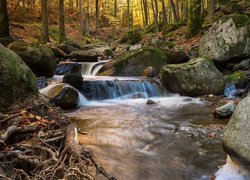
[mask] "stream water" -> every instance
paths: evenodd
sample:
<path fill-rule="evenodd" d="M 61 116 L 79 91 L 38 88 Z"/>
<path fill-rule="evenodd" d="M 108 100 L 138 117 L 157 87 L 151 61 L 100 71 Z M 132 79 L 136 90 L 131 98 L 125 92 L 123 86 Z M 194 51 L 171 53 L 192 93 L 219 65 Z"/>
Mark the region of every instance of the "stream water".
<path fill-rule="evenodd" d="M 83 135 L 79 134 L 79 142 L 92 149 L 94 153 L 108 172 L 119 179 L 124 180 L 142 180 L 146 179 L 161 180 L 197 179 L 208 180 L 213 178 L 219 167 L 226 163 L 226 155 L 221 146 L 221 138 L 226 121 L 214 121 L 210 104 L 198 98 L 191 98 L 168 93 L 162 89 L 157 82 L 147 79 L 139 77 L 110 77 L 84 76 L 84 82 L 89 84 L 88 90 L 92 92 L 97 90 L 97 95 L 93 95 L 84 97 L 82 89 L 81 99 L 78 109 L 66 112 L 66 115 L 72 118 L 79 128 L 81 132 L 87 132 Z M 60 81 L 61 76 L 56 76 L 52 81 Z M 154 104 L 146 104 L 149 98 L 155 102 Z M 106 96 L 102 94 L 110 94 Z"/>

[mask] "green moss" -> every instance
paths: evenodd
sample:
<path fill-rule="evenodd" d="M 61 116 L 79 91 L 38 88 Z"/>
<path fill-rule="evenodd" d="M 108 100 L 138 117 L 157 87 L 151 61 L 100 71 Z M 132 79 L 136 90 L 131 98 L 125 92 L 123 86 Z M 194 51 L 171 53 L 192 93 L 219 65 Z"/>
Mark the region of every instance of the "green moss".
<path fill-rule="evenodd" d="M 168 24 L 164 26 L 162 30 L 162 34 L 166 35 L 167 34 L 171 32 L 172 32 L 178 28 L 179 28 L 179 25 L 177 24 Z"/>
<path fill-rule="evenodd" d="M 138 43 L 142 40 L 143 32 L 141 30 L 137 29 L 138 30 L 133 30 L 129 31 L 123 35 L 122 40 L 121 38 L 121 43 L 127 43 L 132 45 Z"/>
<path fill-rule="evenodd" d="M 232 83 L 237 85 L 235 86 L 240 86 L 240 87 L 244 86 L 247 82 L 247 77 L 244 73 L 240 72 L 234 72 L 236 73 L 230 74 L 225 76 L 225 81 L 227 84 L 231 84 Z"/>
<path fill-rule="evenodd" d="M 232 15 L 228 15 L 221 18 L 222 22 L 224 22 L 228 20 L 230 18 L 232 18 L 234 21 L 237 28 L 239 28 L 245 26 L 249 26 L 250 24 L 250 18 L 248 16 L 239 14 L 230 14 Z"/>
<path fill-rule="evenodd" d="M 83 41 L 81 43 L 82 46 L 89 45 L 98 45 L 96 44 L 101 45 L 105 44 L 103 41 L 90 35 L 85 35 Z"/>

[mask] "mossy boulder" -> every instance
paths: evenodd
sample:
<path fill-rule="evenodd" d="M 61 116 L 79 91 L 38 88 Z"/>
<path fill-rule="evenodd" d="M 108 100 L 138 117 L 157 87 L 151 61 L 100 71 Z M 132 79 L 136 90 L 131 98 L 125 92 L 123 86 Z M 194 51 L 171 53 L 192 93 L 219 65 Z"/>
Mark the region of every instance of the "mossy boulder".
<path fill-rule="evenodd" d="M 236 72 L 232 74 L 230 74 L 225 76 L 225 82 L 228 84 L 233 84 L 238 88 L 243 88 L 247 85 L 248 79 L 247 75 L 241 72 Z"/>
<path fill-rule="evenodd" d="M 208 57 L 215 61 L 220 62 L 226 61 L 231 59 L 244 58 L 250 56 L 250 19 L 248 16 L 236 14 L 225 16 L 220 19 L 214 23 L 212 27 L 205 33 L 200 42 L 199 49 L 199 55 L 202 56 Z"/>
<path fill-rule="evenodd" d="M 81 73 L 72 73 L 70 74 L 65 74 L 63 77 L 62 82 L 65 83 L 66 83 L 74 87 L 75 88 L 80 89 L 82 86 L 83 82 L 83 78 Z"/>
<path fill-rule="evenodd" d="M 250 105 L 250 94 L 248 94 L 248 96 L 241 101 L 237 106 L 226 128 L 223 138 L 223 146 L 225 151 L 234 159 L 246 164 L 244 165 L 246 165 L 250 166 L 250 135 L 250 113 L 249 109 Z"/>
<path fill-rule="evenodd" d="M 163 66 L 160 73 L 160 78 L 164 86 L 171 92 L 189 96 L 196 96 L 210 94 L 220 94 L 223 92 L 225 83 L 224 82 L 224 78 L 222 74 L 218 71 L 211 60 L 204 58 L 195 58 L 197 59 L 192 59 L 186 63 L 178 64 L 171 64 Z"/>
<path fill-rule="evenodd" d="M 19 56 L 12 51 L 6 48 L 2 45 L 0 43 L 0 112 L 4 112 L 10 110 L 12 105 L 23 101 L 27 98 L 32 99 L 32 98 L 37 96 L 37 82 L 35 76 L 29 68 L 22 60 Z"/>
<path fill-rule="evenodd" d="M 44 45 L 38 45 L 32 46 L 25 43 L 17 42 L 16 42 L 9 45 L 9 48 L 19 55 L 22 59 L 38 77 L 43 76 L 48 77 L 52 77 L 54 74 L 56 67 L 55 55 L 54 54 L 52 50 L 48 46 Z"/>
<path fill-rule="evenodd" d="M 115 71 L 114 71 L 113 75 L 122 76 L 141 76 L 146 68 L 150 66 L 154 69 L 155 74 L 159 73 L 161 67 L 166 64 L 167 58 L 165 54 L 159 49 L 155 48 L 147 48 L 145 49 L 139 50 L 126 52 L 122 55 L 121 56 L 114 65 L 114 67 Z"/>
<path fill-rule="evenodd" d="M 121 43 L 127 43 L 133 45 L 140 42 L 142 40 L 143 32 L 141 30 L 137 29 L 138 30 L 132 30 L 125 33 L 121 39 Z"/>
<path fill-rule="evenodd" d="M 175 64 L 187 62 L 190 58 L 183 50 L 173 50 L 168 48 L 166 49 L 161 49 L 166 56 L 168 57 L 167 62 L 167 64 Z"/>

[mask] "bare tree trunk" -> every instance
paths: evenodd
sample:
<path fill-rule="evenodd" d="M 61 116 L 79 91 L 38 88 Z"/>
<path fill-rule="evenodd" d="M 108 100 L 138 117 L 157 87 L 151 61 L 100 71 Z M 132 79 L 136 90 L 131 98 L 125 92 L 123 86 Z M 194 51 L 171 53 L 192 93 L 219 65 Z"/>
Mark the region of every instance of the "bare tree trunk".
<path fill-rule="evenodd" d="M 41 6 L 42 22 L 42 28 L 41 39 L 41 43 L 45 43 L 49 42 L 49 38 L 48 23 L 48 4 L 47 0 L 41 0 Z"/>
<path fill-rule="evenodd" d="M 147 28 L 149 20 L 148 15 L 148 5 L 147 0 L 142 0 L 144 9 L 145 21 L 145 25 Z"/>
<path fill-rule="evenodd" d="M 182 8 L 183 14 L 183 21 L 185 21 L 186 22 L 188 18 L 188 0 L 183 0 L 183 10 Z"/>
<path fill-rule="evenodd" d="M 180 18 L 179 7 L 179 0 L 176 0 L 176 7 L 175 5 L 176 9 L 177 20 L 178 22 Z"/>
<path fill-rule="evenodd" d="M 114 0 L 114 17 L 117 17 L 117 0 Z"/>
<path fill-rule="evenodd" d="M 131 29 L 131 25 L 130 22 L 131 24 L 130 20 L 131 22 L 130 14 L 130 0 L 127 0 L 127 14 L 128 18 L 127 16 L 128 27 L 129 31 Z"/>
<path fill-rule="evenodd" d="M 61 43 L 65 41 L 66 41 L 65 25 L 65 11 L 64 0 L 59 0 L 59 43 Z"/>
<path fill-rule="evenodd" d="M 143 28 L 146 28 L 145 16 L 143 8 L 143 0 L 141 0 L 141 4 L 139 5 L 141 5 L 142 19 L 143 24 Z"/>
<path fill-rule="evenodd" d="M 83 0 L 79 0 L 79 4 L 80 18 L 79 16 L 80 24 L 80 30 L 83 36 L 84 32 L 84 26 L 83 11 Z"/>
<path fill-rule="evenodd" d="M 215 3 L 216 5 L 215 0 L 209 0 L 207 1 L 208 5 L 208 18 L 211 23 L 213 21 L 213 17 L 215 13 L 215 7 L 216 9 L 215 5 Z"/>
<path fill-rule="evenodd" d="M 169 0 L 172 10 L 173 14 L 174 22 L 177 23 L 178 21 L 178 19 L 176 11 L 175 5 L 173 1 L 174 0 Z"/>
<path fill-rule="evenodd" d="M 96 23 L 95 30 L 97 34 L 98 32 L 98 28 L 99 22 L 98 24 L 99 16 L 99 0 L 94 1 L 96 2 L 95 8 L 96 10 Z"/>
<path fill-rule="evenodd" d="M 74 0 L 69 0 L 69 13 L 72 14 L 74 9 Z"/>
<path fill-rule="evenodd" d="M 159 32 L 159 29 L 158 20 L 155 7 L 153 7 L 157 5 L 156 4 L 154 5 L 154 4 L 153 0 L 151 0 L 151 3 L 153 12 L 154 20 L 156 28 L 156 32 Z M 156 1 L 157 0 L 155 0 L 155 1 Z"/>
<path fill-rule="evenodd" d="M 10 36 L 9 29 L 9 21 L 7 8 L 7 4 L 6 0 L 1 0 L 0 3 L 0 38 L 2 37 L 6 37 Z"/>
<path fill-rule="evenodd" d="M 167 24 L 167 20 L 166 13 L 165 1 L 163 0 L 162 1 L 162 20 L 164 24 Z"/>

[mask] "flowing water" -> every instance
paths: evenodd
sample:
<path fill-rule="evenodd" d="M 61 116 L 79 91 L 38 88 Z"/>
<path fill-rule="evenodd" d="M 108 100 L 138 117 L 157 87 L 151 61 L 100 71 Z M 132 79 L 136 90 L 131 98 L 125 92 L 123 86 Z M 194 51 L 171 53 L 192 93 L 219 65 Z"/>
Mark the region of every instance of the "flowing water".
<path fill-rule="evenodd" d="M 84 101 L 78 109 L 66 114 L 73 119 L 82 132 L 86 132 L 86 135 L 79 135 L 79 139 L 85 146 L 90 147 L 109 173 L 123 180 L 128 179 L 132 180 L 149 179 L 175 179 L 209 179 L 214 176 L 219 166 L 225 163 L 226 155 L 222 149 L 220 139 L 225 122 L 215 122 L 213 118 L 209 104 L 197 98 L 186 97 L 175 95 L 160 91 L 156 85 L 150 82 L 151 90 L 151 94 L 145 90 L 146 96 L 123 96 L 107 98 L 103 100 L 94 100 Z M 123 78 L 124 82 L 120 79 L 118 86 L 128 86 L 128 78 Z M 147 105 L 148 97 L 155 102 L 155 104 Z M 138 88 L 132 88 L 129 90 L 138 92 Z M 141 82 L 135 81 L 142 85 L 133 85 L 136 86 L 143 86 Z M 218 137 L 210 136 L 215 133 Z M 103 77 L 98 77 L 99 80 Z"/>

